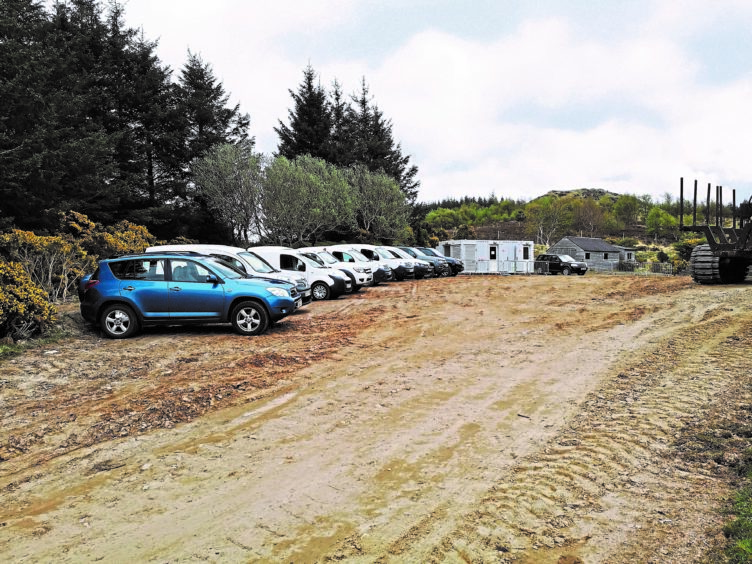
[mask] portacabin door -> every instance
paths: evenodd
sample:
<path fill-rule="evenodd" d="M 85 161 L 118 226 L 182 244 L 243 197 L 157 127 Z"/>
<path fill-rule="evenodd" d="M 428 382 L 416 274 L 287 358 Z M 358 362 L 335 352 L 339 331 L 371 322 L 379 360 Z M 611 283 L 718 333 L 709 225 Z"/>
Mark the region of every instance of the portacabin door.
<path fill-rule="evenodd" d="M 498 245 L 492 243 L 489 247 L 489 272 L 498 272 L 499 268 L 498 261 Z"/>

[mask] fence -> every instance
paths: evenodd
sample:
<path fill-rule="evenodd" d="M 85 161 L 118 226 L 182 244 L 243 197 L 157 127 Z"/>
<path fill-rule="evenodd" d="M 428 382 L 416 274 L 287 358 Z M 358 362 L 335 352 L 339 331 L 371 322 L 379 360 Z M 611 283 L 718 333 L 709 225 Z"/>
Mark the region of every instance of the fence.
<path fill-rule="evenodd" d="M 670 276 L 675 275 L 687 275 L 688 271 L 679 269 L 675 269 L 673 263 L 647 262 L 617 262 L 604 264 L 589 265 L 589 273 L 595 273 L 612 274 L 617 275 L 621 274 Z M 534 270 L 530 268 L 531 264 L 527 262 L 523 265 L 516 268 L 510 268 L 505 270 L 489 271 L 487 265 L 482 265 L 479 261 L 477 270 L 465 270 L 462 274 L 468 275 L 479 274 L 485 275 L 492 274 L 549 274 L 548 262 L 536 262 Z"/>
<path fill-rule="evenodd" d="M 647 262 L 619 262 L 608 265 L 600 265 L 593 271 L 611 273 L 615 274 L 622 273 L 630 273 L 640 275 L 674 275 L 680 273 L 675 271 L 673 263 Z"/>
<path fill-rule="evenodd" d="M 647 262 L 631 262 L 617 262 L 593 264 L 589 265 L 589 272 L 594 273 L 619 274 L 652 275 L 665 275 L 686 274 L 686 271 L 675 271 L 673 263 Z M 535 273 L 549 274 L 549 263 L 535 261 Z"/>

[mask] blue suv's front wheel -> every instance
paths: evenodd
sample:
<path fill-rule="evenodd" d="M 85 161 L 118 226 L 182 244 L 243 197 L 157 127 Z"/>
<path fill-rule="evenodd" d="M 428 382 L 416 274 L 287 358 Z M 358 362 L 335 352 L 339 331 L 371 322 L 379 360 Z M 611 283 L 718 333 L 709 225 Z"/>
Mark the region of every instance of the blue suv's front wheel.
<path fill-rule="evenodd" d="M 133 310 L 129 306 L 122 304 L 113 304 L 105 308 L 102 312 L 100 318 L 100 326 L 107 337 L 118 339 L 127 338 L 132 336 L 138 332 L 139 327 L 138 320 Z"/>
<path fill-rule="evenodd" d="M 231 321 L 234 328 L 238 334 L 250 336 L 262 334 L 266 329 L 269 323 L 268 316 L 264 307 L 256 302 L 246 301 L 238 304 L 233 310 L 231 316 Z"/>

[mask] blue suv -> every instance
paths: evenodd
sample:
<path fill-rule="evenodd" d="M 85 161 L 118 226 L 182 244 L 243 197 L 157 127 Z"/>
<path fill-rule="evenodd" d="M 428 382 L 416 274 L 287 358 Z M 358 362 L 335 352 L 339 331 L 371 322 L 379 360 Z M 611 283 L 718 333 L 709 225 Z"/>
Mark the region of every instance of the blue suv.
<path fill-rule="evenodd" d="M 245 335 L 257 335 L 263 333 L 272 322 L 282 319 L 295 310 L 300 301 L 294 285 L 285 281 L 268 278 L 248 278 L 224 261 L 197 254 L 144 253 L 103 260 L 92 275 L 84 277 L 79 287 L 80 307 L 83 318 L 100 326 L 106 336 L 116 339 L 131 337 L 137 333 L 142 326 L 159 324 L 218 323 L 231 323 L 238 334 Z"/>

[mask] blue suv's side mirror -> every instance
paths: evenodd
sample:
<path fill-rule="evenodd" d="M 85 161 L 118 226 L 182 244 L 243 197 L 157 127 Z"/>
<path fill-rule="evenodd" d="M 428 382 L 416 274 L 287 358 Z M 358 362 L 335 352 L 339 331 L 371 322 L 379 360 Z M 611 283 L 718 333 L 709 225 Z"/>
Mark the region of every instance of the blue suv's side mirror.
<path fill-rule="evenodd" d="M 213 274 L 208 274 L 206 277 L 206 282 L 208 283 L 217 284 L 221 283 L 221 281 L 217 275 Z"/>

